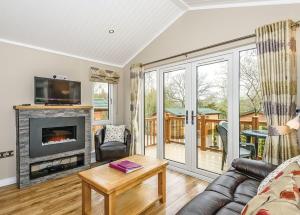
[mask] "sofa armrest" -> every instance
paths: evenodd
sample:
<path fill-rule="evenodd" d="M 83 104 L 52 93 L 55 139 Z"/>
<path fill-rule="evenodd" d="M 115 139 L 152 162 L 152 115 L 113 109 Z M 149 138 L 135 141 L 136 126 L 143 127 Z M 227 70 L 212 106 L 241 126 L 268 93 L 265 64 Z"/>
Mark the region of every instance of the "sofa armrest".
<path fill-rule="evenodd" d="M 233 161 L 231 165 L 234 168 L 238 171 L 247 175 L 248 176 L 260 179 L 263 179 L 276 168 L 276 166 L 262 161 L 252 160 L 244 158 L 238 158 Z"/>

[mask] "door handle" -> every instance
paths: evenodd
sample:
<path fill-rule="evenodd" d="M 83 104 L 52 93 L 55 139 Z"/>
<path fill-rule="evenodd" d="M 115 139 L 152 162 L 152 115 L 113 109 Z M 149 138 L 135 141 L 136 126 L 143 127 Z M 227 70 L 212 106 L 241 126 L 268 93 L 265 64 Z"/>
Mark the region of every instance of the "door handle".
<path fill-rule="evenodd" d="M 188 123 L 188 110 L 186 110 L 186 114 L 185 119 L 187 125 Z"/>
<path fill-rule="evenodd" d="M 193 126 L 194 122 L 194 118 L 198 116 L 194 115 L 194 111 L 192 109 L 191 114 L 191 123 Z"/>

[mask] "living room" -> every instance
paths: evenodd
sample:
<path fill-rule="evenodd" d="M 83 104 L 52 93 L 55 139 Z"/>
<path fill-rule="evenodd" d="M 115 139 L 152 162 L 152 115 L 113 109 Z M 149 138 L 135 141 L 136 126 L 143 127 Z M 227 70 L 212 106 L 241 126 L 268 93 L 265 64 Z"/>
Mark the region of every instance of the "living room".
<path fill-rule="evenodd" d="M 294 0 L 281 1 L 277 0 L 204 1 L 176 0 L 70 1 L 5 0 L 0 2 L 0 68 L 2 72 L 1 85 L 0 127 L 1 131 L 0 158 L 0 214 L 199 214 L 299 214 L 300 165 L 298 135 L 300 102 L 299 89 L 300 59 L 299 55 L 300 1 Z"/>

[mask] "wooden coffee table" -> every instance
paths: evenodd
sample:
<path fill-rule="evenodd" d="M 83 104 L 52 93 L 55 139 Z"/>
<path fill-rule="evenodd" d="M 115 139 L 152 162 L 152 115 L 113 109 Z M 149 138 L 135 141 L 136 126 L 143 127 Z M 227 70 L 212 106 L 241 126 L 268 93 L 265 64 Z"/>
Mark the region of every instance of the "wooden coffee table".
<path fill-rule="evenodd" d="M 114 169 L 110 168 L 108 164 L 90 169 L 79 173 L 79 177 L 82 179 L 82 214 L 91 214 L 91 188 L 105 197 L 105 214 L 110 215 L 115 214 L 113 215 L 139 214 L 143 212 L 154 204 L 158 199 L 161 203 L 165 203 L 166 199 L 166 166 L 168 165 L 167 161 L 157 159 L 139 155 L 135 155 L 123 159 L 135 162 L 143 166 L 143 168 L 126 174 Z M 152 185 L 142 182 L 156 175 L 158 175 L 158 190 L 154 189 Z"/>

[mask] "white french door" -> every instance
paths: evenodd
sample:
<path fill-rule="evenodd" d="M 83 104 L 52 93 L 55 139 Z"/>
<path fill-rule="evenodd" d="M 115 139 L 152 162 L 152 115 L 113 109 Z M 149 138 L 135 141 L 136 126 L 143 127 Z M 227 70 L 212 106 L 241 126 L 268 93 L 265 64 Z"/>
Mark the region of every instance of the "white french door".
<path fill-rule="evenodd" d="M 185 169 L 189 169 L 191 165 L 191 134 L 190 136 L 191 125 L 189 122 L 189 112 L 191 108 L 191 96 L 190 92 L 191 72 L 191 64 L 182 64 L 163 68 L 159 71 L 159 96 L 158 100 L 159 108 L 158 115 L 160 132 L 158 144 L 160 158 L 168 159 L 170 163 L 173 166 Z"/>
<path fill-rule="evenodd" d="M 218 56 L 212 56 L 207 58 L 199 59 L 191 63 L 191 87 L 191 128 L 192 166 L 189 168 L 193 171 L 210 177 L 214 177 L 214 175 L 222 173 L 222 171 L 227 169 L 228 164 L 233 158 L 233 118 L 234 107 L 233 100 L 233 91 L 232 54 L 225 54 Z"/>
<path fill-rule="evenodd" d="M 226 170 L 233 159 L 239 157 L 239 138 L 239 68 L 240 70 L 239 56 L 241 51 L 253 48 L 252 45 L 243 47 L 214 54 L 186 60 L 185 61 L 155 68 L 151 70 L 152 78 L 150 72 L 148 74 L 149 78 L 148 88 L 145 88 L 148 100 L 144 105 L 147 103 L 147 116 L 148 124 L 144 121 L 144 133 L 147 140 L 143 145 L 145 154 L 169 160 L 170 167 L 190 173 L 193 175 L 200 175 L 207 178 L 214 178 L 219 174 Z M 151 102 L 154 96 L 155 91 L 156 111 L 149 111 L 153 106 Z M 150 139 L 155 137 L 155 141 Z M 155 76 L 155 88 L 154 85 L 154 78 Z"/>

